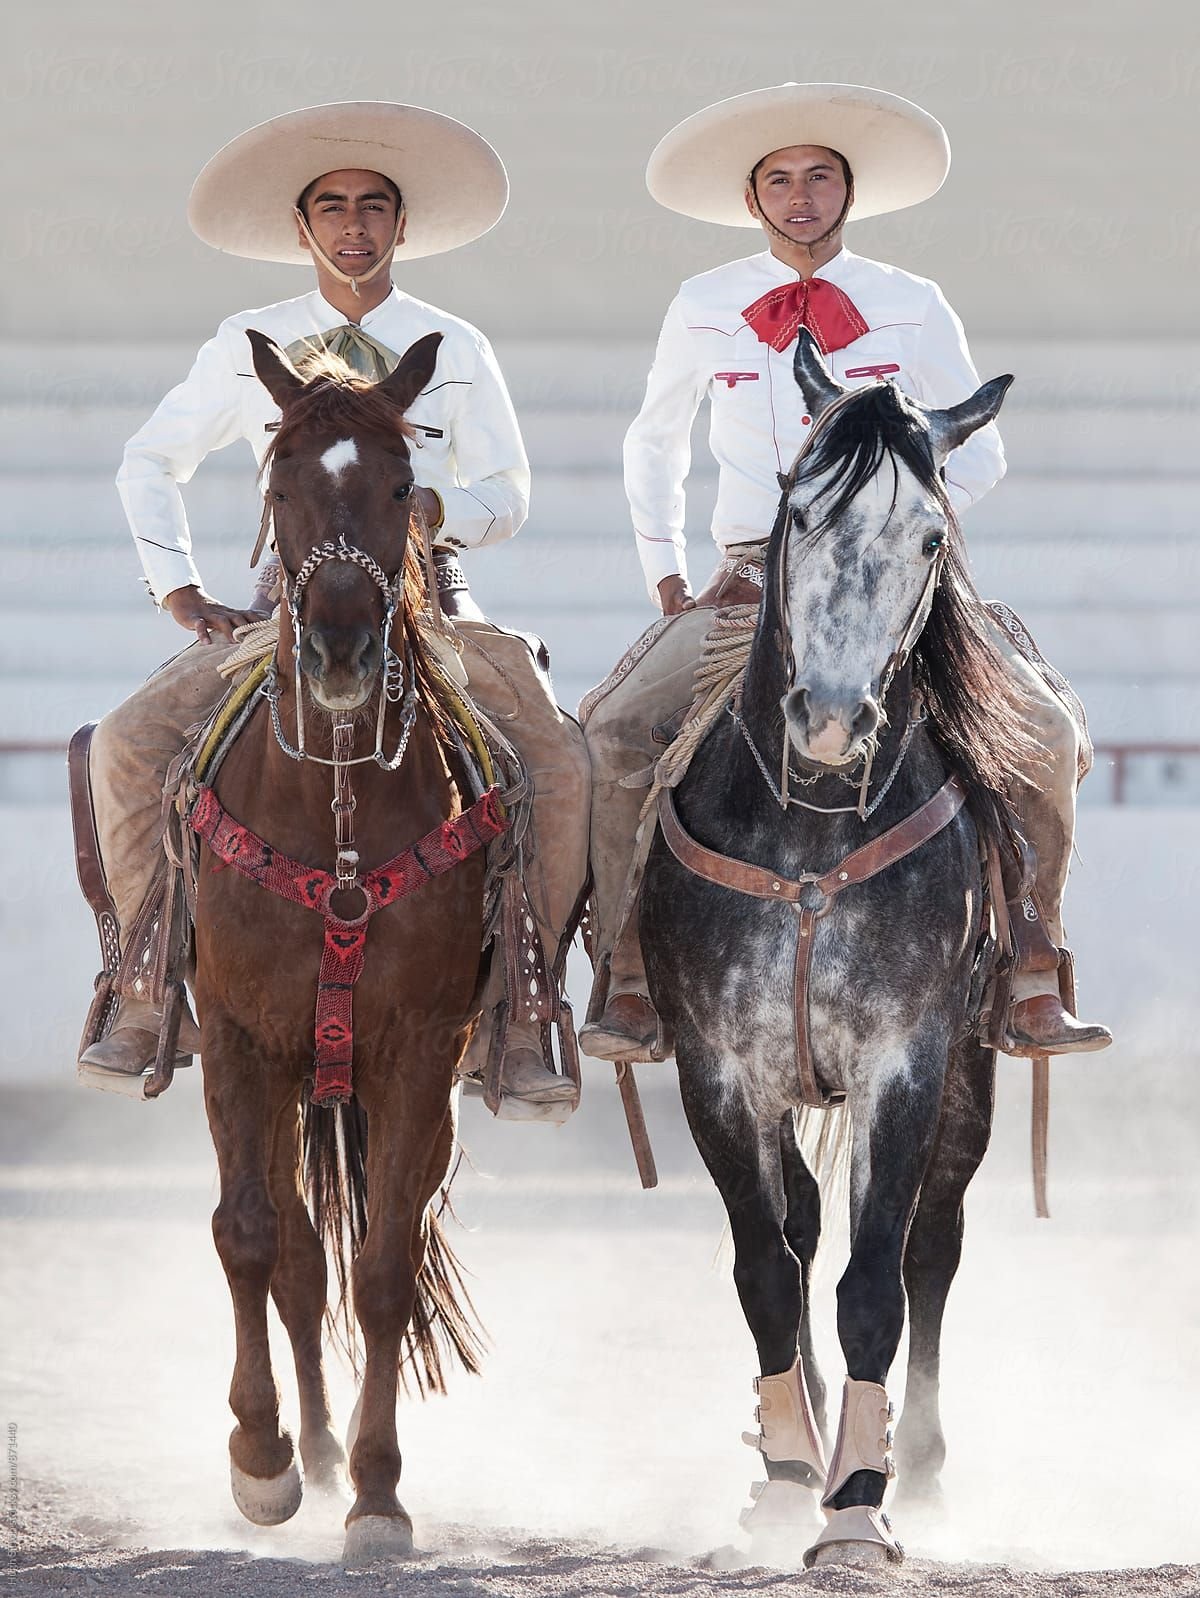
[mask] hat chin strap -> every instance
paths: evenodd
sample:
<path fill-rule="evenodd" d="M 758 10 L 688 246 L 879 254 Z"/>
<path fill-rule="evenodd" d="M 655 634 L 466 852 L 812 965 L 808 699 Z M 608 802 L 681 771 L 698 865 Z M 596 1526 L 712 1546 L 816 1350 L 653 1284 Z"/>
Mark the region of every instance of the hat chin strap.
<path fill-rule="evenodd" d="M 294 207 L 294 213 L 312 253 L 331 275 L 350 288 L 357 297 L 360 293 L 360 285 L 369 282 L 389 266 L 399 241 L 406 214 L 402 207 L 398 214 L 393 239 L 389 248 L 369 271 L 356 277 L 346 273 L 332 261 L 317 241 L 300 207 Z"/>

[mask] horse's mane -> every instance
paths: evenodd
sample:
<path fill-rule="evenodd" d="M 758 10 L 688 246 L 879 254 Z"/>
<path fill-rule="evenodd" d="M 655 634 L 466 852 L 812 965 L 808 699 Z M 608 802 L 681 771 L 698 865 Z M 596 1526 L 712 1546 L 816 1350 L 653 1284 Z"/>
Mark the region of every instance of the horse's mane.
<path fill-rule="evenodd" d="M 266 479 L 277 452 L 293 446 L 300 435 L 309 430 L 341 430 L 371 435 L 407 454 L 409 440 L 416 438 L 416 430 L 396 403 L 381 386 L 359 375 L 338 355 L 316 347 L 293 361 L 297 371 L 305 380 L 305 387 L 289 402 L 259 469 L 260 482 Z M 406 542 L 400 610 L 404 634 L 412 651 L 419 695 L 443 749 L 454 747 L 437 672 L 431 661 L 417 620 L 427 605 L 428 587 L 422 562 L 411 536 Z M 270 497 L 264 503 L 264 520 L 270 516 Z"/>
<path fill-rule="evenodd" d="M 903 464 L 937 503 L 947 522 L 947 548 L 928 620 L 913 650 L 913 679 L 929 708 L 931 732 L 953 770 L 963 778 L 974 813 L 988 827 L 999 827 L 1006 814 L 1014 771 L 1027 769 L 1042 751 L 1027 729 L 1025 713 L 1027 701 L 986 632 L 983 601 L 970 574 L 962 532 L 943 479 L 935 465 L 924 419 L 892 383 L 881 383 L 858 391 L 820 431 L 813 450 L 800 461 L 796 482 L 833 472 L 820 497 L 821 515 L 813 528 L 800 536 L 818 539 L 823 529 L 837 520 L 890 456 L 899 486 L 899 464 Z"/>

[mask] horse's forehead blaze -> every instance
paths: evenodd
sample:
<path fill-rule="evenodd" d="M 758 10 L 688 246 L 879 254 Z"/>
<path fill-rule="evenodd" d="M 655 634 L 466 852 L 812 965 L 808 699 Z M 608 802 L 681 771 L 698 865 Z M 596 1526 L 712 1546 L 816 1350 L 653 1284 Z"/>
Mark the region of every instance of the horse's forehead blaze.
<path fill-rule="evenodd" d="M 335 442 L 326 449 L 320 457 L 321 464 L 332 478 L 337 482 L 349 467 L 357 463 L 359 459 L 358 446 L 353 438 L 347 437 Z"/>

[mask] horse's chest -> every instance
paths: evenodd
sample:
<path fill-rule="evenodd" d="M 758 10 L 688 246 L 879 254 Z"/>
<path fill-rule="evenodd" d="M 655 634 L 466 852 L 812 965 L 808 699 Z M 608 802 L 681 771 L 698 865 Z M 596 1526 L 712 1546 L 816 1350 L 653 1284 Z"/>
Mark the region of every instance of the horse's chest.
<path fill-rule="evenodd" d="M 811 959 L 799 961 L 801 917 L 791 908 L 766 906 L 744 924 L 738 950 L 709 981 L 709 1012 L 720 1017 L 713 1043 L 726 1071 L 736 1075 L 742 1090 L 762 1106 L 795 1103 L 799 1092 L 797 1053 L 803 1031 L 820 1086 L 827 1092 L 847 1087 L 864 1057 L 903 1059 L 922 1018 L 931 965 L 922 935 L 880 919 L 870 901 L 856 904 L 847 899 L 813 925 Z M 902 980 L 883 980 L 885 970 L 895 968 Z"/>

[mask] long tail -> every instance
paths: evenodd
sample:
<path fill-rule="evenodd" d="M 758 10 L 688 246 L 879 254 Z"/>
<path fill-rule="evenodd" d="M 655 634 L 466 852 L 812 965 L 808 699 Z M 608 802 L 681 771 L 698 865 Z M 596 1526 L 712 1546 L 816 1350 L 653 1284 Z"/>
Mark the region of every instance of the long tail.
<path fill-rule="evenodd" d="M 805 1162 L 820 1186 L 823 1214 L 844 1213 L 848 1207 L 853 1125 L 849 1109 L 843 1104 L 825 1109 L 797 1108 L 794 1113 L 796 1140 Z"/>
<path fill-rule="evenodd" d="M 365 1240 L 367 1225 L 367 1117 L 357 1098 L 334 1109 L 313 1106 L 306 1098 L 302 1126 L 305 1189 L 314 1226 L 333 1264 L 338 1296 L 325 1307 L 328 1333 L 344 1352 L 357 1379 L 361 1377 L 362 1357 L 352 1303 L 351 1267 Z M 457 1260 L 439 1219 L 449 1206 L 448 1183 L 436 1211 L 431 1205 L 424 1218 L 425 1253 L 417 1278 L 414 1311 L 404 1339 L 400 1365 L 401 1382 L 422 1396 L 444 1392 L 448 1365 L 456 1359 L 470 1374 L 479 1373 L 484 1344 L 483 1333 Z"/>

